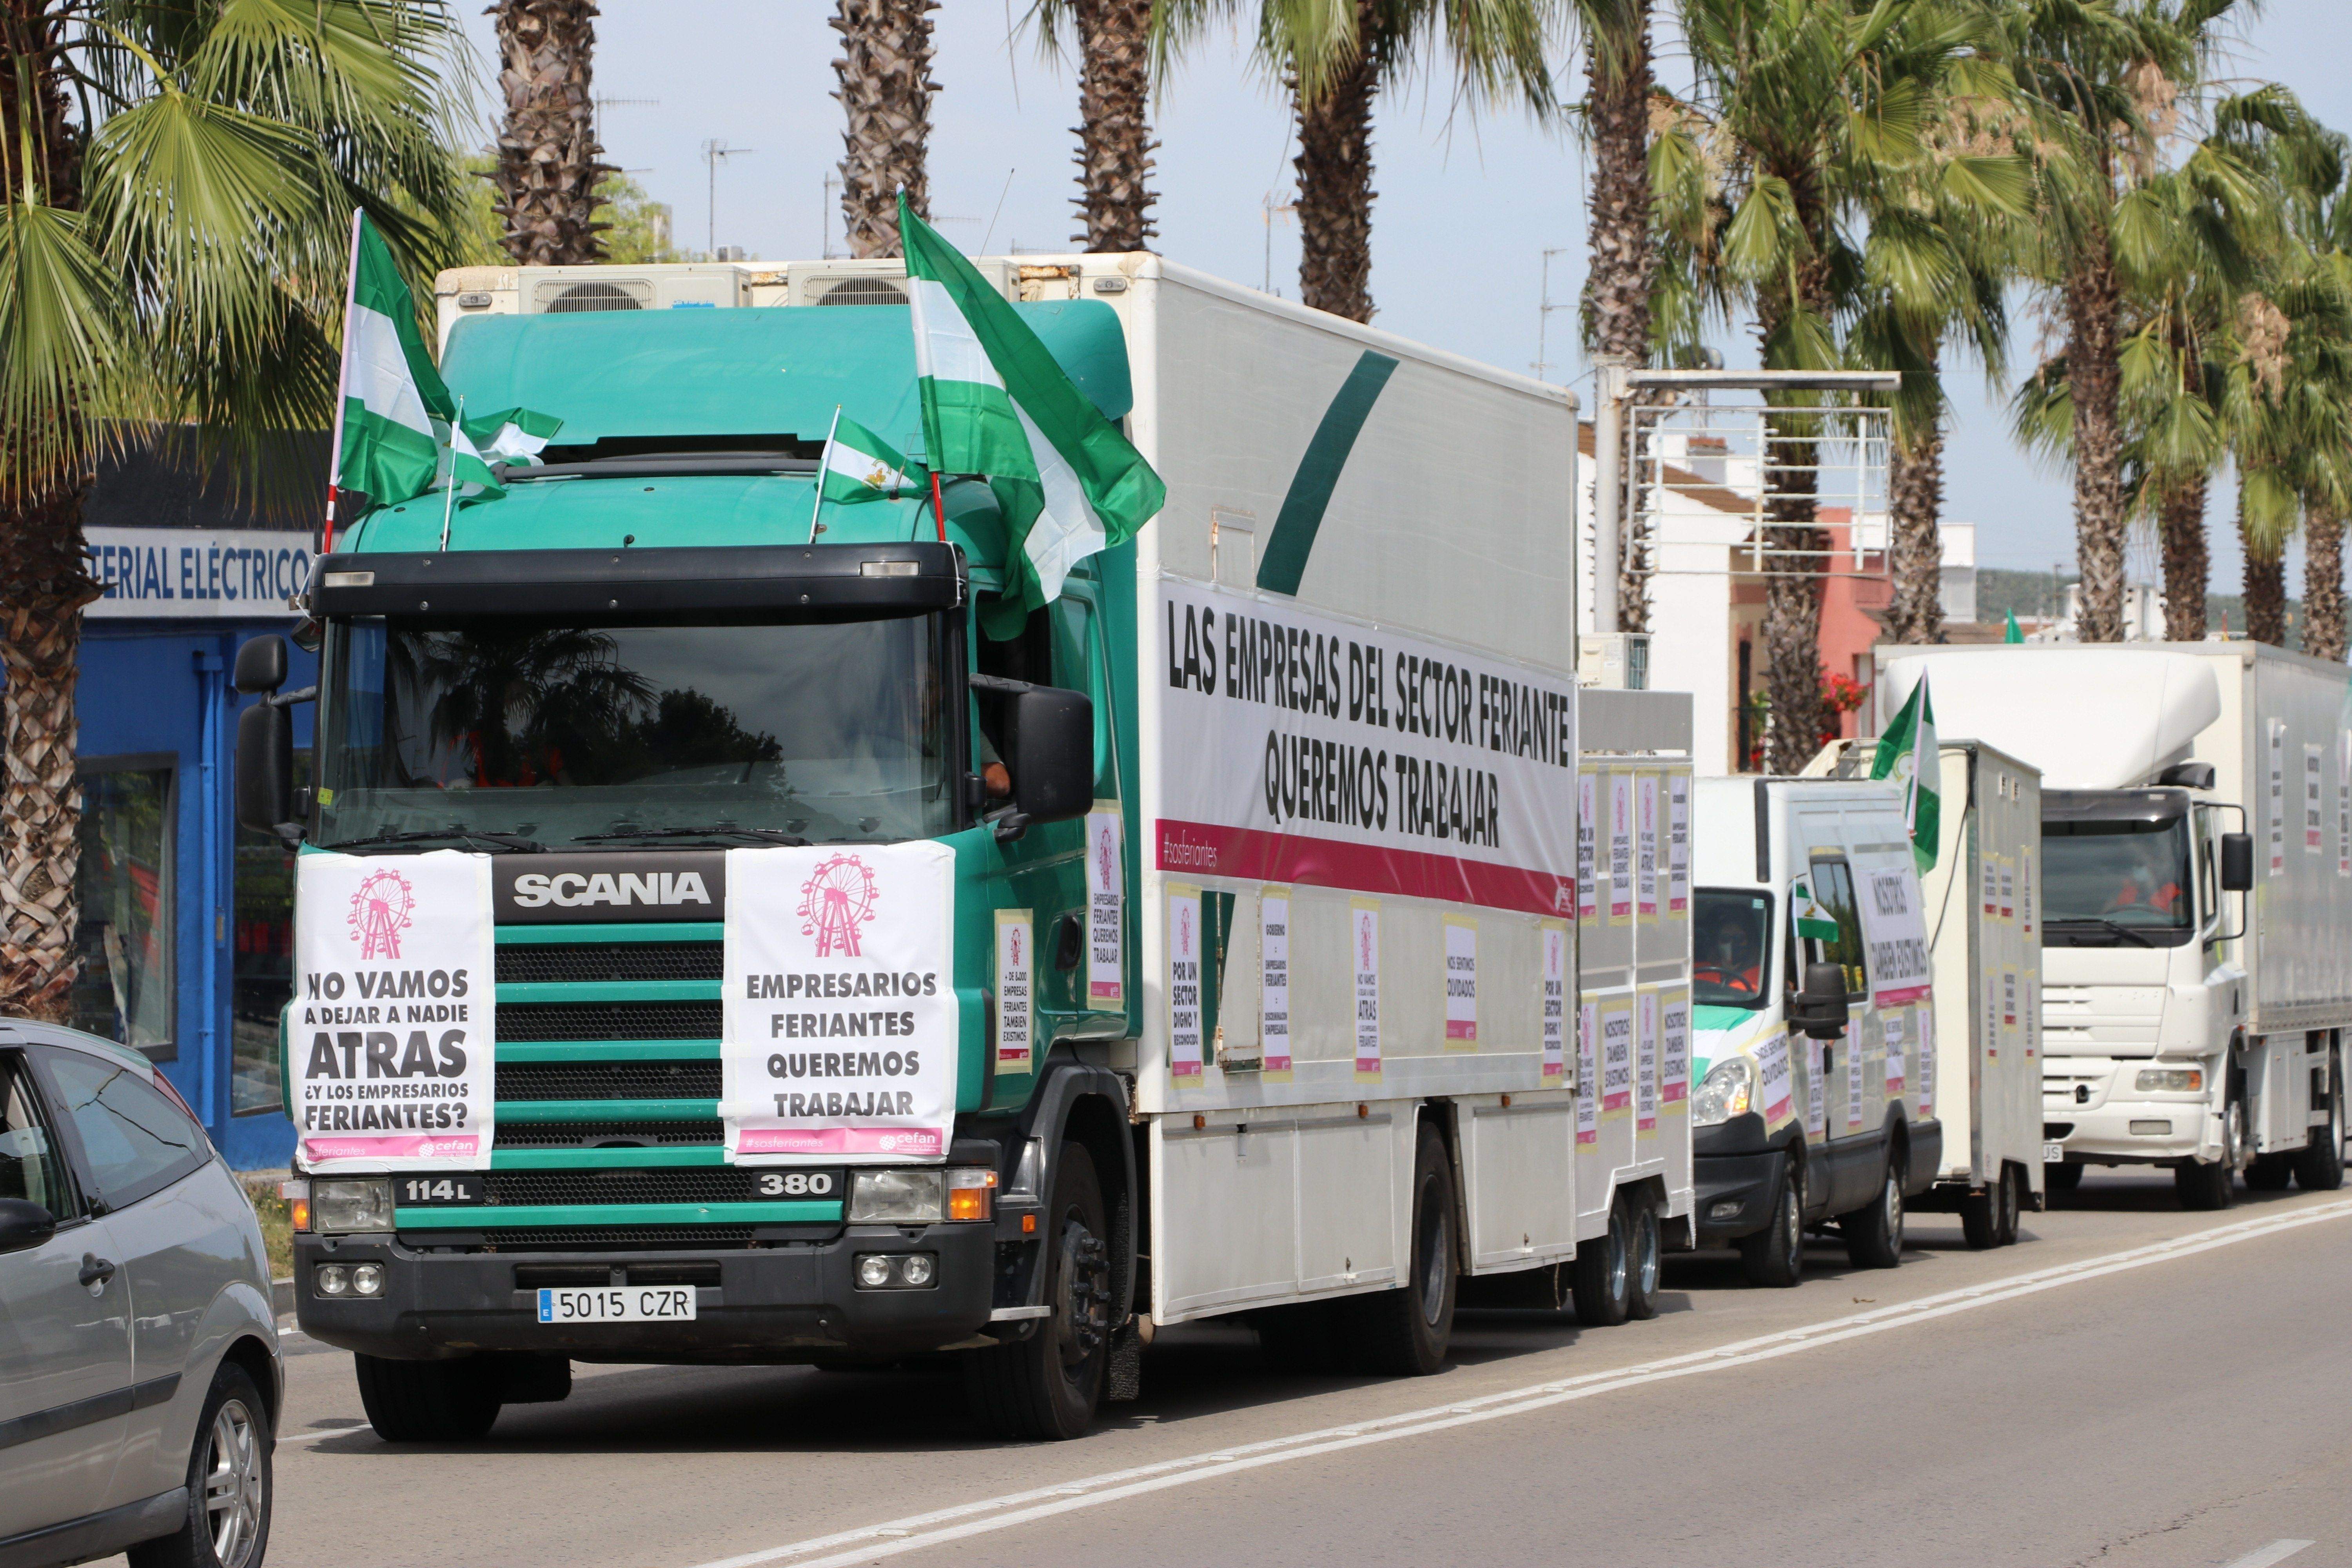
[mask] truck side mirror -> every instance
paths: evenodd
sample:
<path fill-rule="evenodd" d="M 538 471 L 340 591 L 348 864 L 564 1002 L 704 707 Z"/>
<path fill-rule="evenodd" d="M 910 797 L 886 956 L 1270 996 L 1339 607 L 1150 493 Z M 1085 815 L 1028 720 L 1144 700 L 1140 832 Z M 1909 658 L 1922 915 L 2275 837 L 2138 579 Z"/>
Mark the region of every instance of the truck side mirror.
<path fill-rule="evenodd" d="M 239 826 L 272 837 L 278 826 L 293 816 L 292 721 L 288 710 L 266 699 L 244 710 L 239 716 L 236 751 L 235 797 Z M 284 653 L 281 644 L 278 657 L 282 682 Z M 241 650 L 237 674 L 244 675 L 245 658 Z M 257 645 L 247 643 L 247 652 Z"/>
<path fill-rule="evenodd" d="M 1081 692 L 1050 687 L 1032 687 L 1013 697 L 1007 763 L 1013 778 L 1017 812 L 1032 823 L 1057 822 L 1083 816 L 1094 799 L 1094 719 L 1090 699 Z"/>
<path fill-rule="evenodd" d="M 236 690 L 247 696 L 278 692 L 288 678 L 289 659 L 286 638 L 273 633 L 253 637 L 239 647 L 234 666 L 233 685 Z"/>
<path fill-rule="evenodd" d="M 1841 1037 L 1848 1027 L 1849 1007 L 1843 966 L 1831 963 L 1816 963 L 1806 965 L 1803 983 L 1788 1008 L 1790 1022 L 1804 1035 L 1816 1039 L 1832 1040 Z"/>
<path fill-rule="evenodd" d="M 2221 835 L 2221 882 L 2224 891 L 2242 892 L 2250 890 L 2253 885 L 2253 842 L 2250 834 L 2240 832 Z"/>

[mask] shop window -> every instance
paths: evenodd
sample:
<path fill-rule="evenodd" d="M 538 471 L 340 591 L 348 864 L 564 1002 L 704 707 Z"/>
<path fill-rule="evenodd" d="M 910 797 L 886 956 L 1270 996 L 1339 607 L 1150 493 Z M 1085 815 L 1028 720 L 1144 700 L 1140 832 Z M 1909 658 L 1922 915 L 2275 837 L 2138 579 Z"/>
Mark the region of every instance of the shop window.
<path fill-rule="evenodd" d="M 168 756 L 86 760 L 80 770 L 82 809 L 79 828 L 79 973 L 73 991 L 71 1021 L 75 1026 L 167 1060 L 173 1053 L 173 875 L 174 847 L 173 771 Z"/>
<path fill-rule="evenodd" d="M 231 1110 L 235 1116 L 279 1111 L 278 1025 L 281 1009 L 291 995 L 295 853 L 277 837 L 239 827 L 235 839 Z M 296 752 L 295 782 L 298 789 L 309 785 L 310 759 L 308 751 Z"/>

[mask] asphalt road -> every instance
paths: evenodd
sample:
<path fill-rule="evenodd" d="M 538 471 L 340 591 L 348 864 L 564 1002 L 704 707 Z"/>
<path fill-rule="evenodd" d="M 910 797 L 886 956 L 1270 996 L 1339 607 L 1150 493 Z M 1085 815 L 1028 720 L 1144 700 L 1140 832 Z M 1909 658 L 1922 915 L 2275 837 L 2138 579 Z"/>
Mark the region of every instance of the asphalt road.
<path fill-rule="evenodd" d="M 2244 1194 L 2233 1212 L 2181 1214 L 2167 1177 L 2095 1174 L 2006 1250 L 1969 1252 L 1954 1218 L 1917 1215 L 1898 1271 L 1853 1271 L 1834 1241 L 1816 1243 L 1799 1289 L 1748 1289 L 1728 1254 L 1670 1258 L 1659 1320 L 1591 1331 L 1542 1314 L 1465 1313 L 1448 1369 L 1422 1381 L 1272 1373 L 1246 1331 L 1208 1326 L 1167 1332 L 1146 1355 L 1143 1400 L 1112 1408 L 1094 1436 L 1065 1446 L 1006 1446 L 973 1435 L 950 1377 L 777 1369 L 583 1368 L 568 1403 L 508 1409 L 487 1442 L 451 1449 L 383 1444 L 364 1426 L 347 1355 L 292 1338 L 271 1563 L 281 1568 L 606 1568 L 849 1565 L 1341 1563 L 1884 1564 L 2352 1565 L 2352 1194 Z"/>

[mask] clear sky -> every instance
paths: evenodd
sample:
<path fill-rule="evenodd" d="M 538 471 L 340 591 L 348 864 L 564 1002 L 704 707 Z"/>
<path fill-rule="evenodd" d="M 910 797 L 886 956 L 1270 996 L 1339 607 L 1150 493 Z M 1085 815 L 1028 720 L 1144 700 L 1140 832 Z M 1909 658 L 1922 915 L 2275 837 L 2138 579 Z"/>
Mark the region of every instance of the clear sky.
<path fill-rule="evenodd" d="M 841 243 L 837 195 L 824 188 L 840 156 L 842 116 L 834 99 L 832 0 L 604 0 L 595 66 L 596 93 L 607 102 L 602 128 L 608 156 L 673 208 L 680 245 L 739 245 L 767 259 L 806 258 Z M 1583 273 L 1585 163 L 1570 138 L 1518 112 L 1493 112 L 1478 121 L 1451 110 L 1442 76 L 1384 100 L 1376 116 L 1373 287 L 1380 326 L 1503 366 L 1528 368 L 1537 360 L 1545 249 L 1554 248 L 1546 348 L 1552 380 L 1580 378 L 1574 306 Z M 1041 58 L 1034 37 L 1011 39 L 1031 0 L 947 0 L 938 13 L 930 174 L 934 219 L 948 237 L 973 252 L 1073 248 L 1075 69 Z M 1156 105 L 1159 251 L 1223 276 L 1296 295 L 1297 230 L 1265 206 L 1290 199 L 1290 121 L 1280 91 L 1249 60 L 1245 39 L 1229 24 L 1192 51 Z M 1978 523 L 1980 564 L 2037 570 L 2074 559 L 2070 494 L 2064 476 L 2038 469 L 2010 443 L 2001 400 L 1965 368 L 1952 375 L 1958 419 L 1948 447 L 1948 520 Z M 2352 130 L 2352 4 L 2345 0 L 2273 0 L 2242 26 L 2228 74 L 2285 82 L 2325 122 Z M 2240 567 L 2225 491 L 2213 500 L 2214 587 L 2234 592 Z M 488 103 L 496 69 L 490 21 L 471 16 Z M 2036 353 L 2034 321 L 2020 311 L 2014 353 L 2021 363 Z M 723 161 L 713 177 L 702 146 L 714 141 L 752 151 Z M 1661 29 L 1662 73 L 1675 77 L 1674 42 Z M 1725 342 L 1730 363 L 1754 363 L 1745 341 Z M 2134 557 L 2152 574 L 2153 549 L 2143 541 Z"/>

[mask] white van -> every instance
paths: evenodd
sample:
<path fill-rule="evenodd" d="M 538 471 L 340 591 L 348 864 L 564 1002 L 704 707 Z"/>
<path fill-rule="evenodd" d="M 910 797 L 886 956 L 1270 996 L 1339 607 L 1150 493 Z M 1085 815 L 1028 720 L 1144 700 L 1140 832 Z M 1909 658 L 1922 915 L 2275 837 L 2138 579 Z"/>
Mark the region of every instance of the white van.
<path fill-rule="evenodd" d="M 1895 1268 L 1900 1260 L 1906 1200 L 1932 1184 L 1941 1166 L 1941 1127 L 1933 1118 L 1933 1050 L 1921 1050 L 1923 1031 L 1932 1031 L 1932 971 L 1920 889 L 1896 783 L 1808 779 L 1706 779 L 1696 782 L 1696 879 L 1694 946 L 1694 1161 L 1698 1246 L 1738 1245 L 1748 1279 L 1760 1285 L 1792 1286 L 1801 1275 L 1805 1228 L 1835 1220 L 1856 1266 Z"/>

